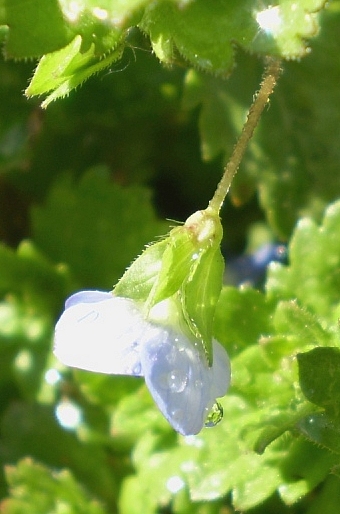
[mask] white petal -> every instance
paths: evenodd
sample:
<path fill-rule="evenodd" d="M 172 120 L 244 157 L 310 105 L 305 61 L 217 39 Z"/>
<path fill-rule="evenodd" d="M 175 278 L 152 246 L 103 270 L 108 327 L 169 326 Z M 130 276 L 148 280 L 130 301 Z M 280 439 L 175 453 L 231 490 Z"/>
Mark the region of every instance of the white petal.
<path fill-rule="evenodd" d="M 175 430 L 184 435 L 190 435 L 197 434 L 203 427 L 207 415 L 215 400 L 217 391 L 221 395 L 225 394 L 230 378 L 230 371 L 228 358 L 224 349 L 216 341 L 214 345 L 214 353 L 217 348 L 217 358 L 221 358 L 221 363 L 216 362 L 215 367 L 209 368 L 205 358 L 186 336 L 177 332 L 170 328 L 158 327 L 154 326 L 153 330 L 149 328 L 141 347 L 141 361 L 146 383 L 160 410 Z"/>
<path fill-rule="evenodd" d="M 135 303 L 130 300 L 113 296 L 109 293 L 93 292 L 81 292 L 73 296 L 67 304 L 67 308 L 61 316 L 56 326 L 55 333 L 55 345 L 54 352 L 57 358 L 66 365 L 92 371 L 115 374 L 142 375 L 140 360 L 140 341 L 147 325 Z"/>

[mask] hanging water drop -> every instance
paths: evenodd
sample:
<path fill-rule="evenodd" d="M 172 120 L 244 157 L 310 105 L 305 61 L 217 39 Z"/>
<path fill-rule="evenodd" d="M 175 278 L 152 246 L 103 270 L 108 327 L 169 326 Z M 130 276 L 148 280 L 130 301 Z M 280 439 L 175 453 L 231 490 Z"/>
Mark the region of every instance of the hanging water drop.
<path fill-rule="evenodd" d="M 205 422 L 205 427 L 213 427 L 215 426 L 222 420 L 223 416 L 223 409 L 222 405 L 218 402 L 216 401 L 213 406 L 208 415 Z"/>

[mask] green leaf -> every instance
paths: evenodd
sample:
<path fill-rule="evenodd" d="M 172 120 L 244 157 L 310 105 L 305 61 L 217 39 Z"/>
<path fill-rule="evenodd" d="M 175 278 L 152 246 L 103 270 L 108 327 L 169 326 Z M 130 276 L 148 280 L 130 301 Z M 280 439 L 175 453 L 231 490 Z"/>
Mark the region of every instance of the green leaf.
<path fill-rule="evenodd" d="M 307 218 L 300 221 L 291 240 L 289 251 L 290 266 L 284 266 L 276 263 L 269 267 L 267 289 L 270 297 L 295 298 L 303 305 L 309 308 L 312 314 L 322 316 L 327 320 L 336 319 L 333 313 L 334 307 L 340 300 L 340 278 L 339 274 L 340 258 L 340 241 L 338 237 L 340 226 L 340 203 L 336 202 L 326 210 L 322 224 L 318 226 L 312 220 Z"/>
<path fill-rule="evenodd" d="M 303 0 L 298 3 L 288 0 L 281 0 L 278 5 L 274 6 L 269 5 L 268 8 L 256 12 L 256 19 L 261 29 L 257 34 L 251 46 L 252 50 L 264 53 L 279 52 L 281 56 L 290 59 L 306 53 L 307 49 L 304 39 L 315 36 L 318 32 L 318 18 L 316 13 L 325 6 L 324 0 Z"/>
<path fill-rule="evenodd" d="M 83 43 L 83 48 L 86 52 L 93 42 L 95 49 L 95 55 L 104 57 L 107 52 L 111 52 L 116 45 L 118 37 L 124 33 L 124 29 L 139 20 L 137 12 L 140 7 L 145 4 L 147 0 L 129 0 L 129 2 L 117 1 L 113 3 L 108 0 L 89 0 L 75 4 L 69 0 L 54 0 L 47 2 L 43 0 L 26 0 L 23 10 L 22 0 L 1 0 L 0 5 L 1 11 L 0 25 L 8 26 L 5 50 L 7 57 L 20 58 L 37 57 L 59 50 L 69 44 L 75 36 L 81 36 Z"/>
<path fill-rule="evenodd" d="M 340 186 L 338 168 L 338 143 L 336 137 L 338 122 L 337 111 L 332 107 L 340 102 L 340 93 L 337 84 L 339 73 L 339 63 L 336 57 L 339 44 L 339 11 L 334 3 L 334 9 L 324 11 L 321 20 L 322 30 L 312 42 L 310 55 L 298 63 L 288 61 L 282 65 L 284 70 L 270 101 L 270 108 L 264 113 L 233 183 L 230 194 L 232 200 L 237 206 L 246 202 L 258 191 L 261 205 L 274 232 L 279 239 L 288 240 L 296 223 L 303 213 L 319 221 L 327 204 L 340 198 Z M 224 162 L 228 160 L 243 123 L 254 93 L 260 80 L 264 65 L 240 51 L 237 56 L 238 66 L 227 81 L 192 70 L 188 72 L 185 83 L 184 104 L 188 110 L 201 105 L 199 120 L 202 156 L 206 159 L 211 159 L 222 153 Z M 326 76 L 330 77 L 327 82 L 322 79 Z M 224 225 L 228 222 L 227 216 Z"/>
<path fill-rule="evenodd" d="M 100 58 L 95 55 L 95 48 L 94 44 L 85 52 L 81 51 L 82 40 L 81 36 L 76 36 L 74 40 L 66 47 L 58 51 L 42 57 L 29 86 L 26 90 L 27 97 L 39 95 L 52 91 L 42 103 L 42 107 L 46 107 L 54 100 L 58 98 L 67 96 L 72 90 L 81 84 L 92 75 L 104 69 L 120 58 L 122 53 L 122 47 L 116 48 L 119 40 L 119 35 L 112 35 L 112 48 L 115 48 L 107 56 Z"/>
<path fill-rule="evenodd" d="M 311 54 L 300 63 L 285 63 L 283 74 L 271 102 L 271 108 L 263 119 L 255 137 L 257 145 L 263 150 L 256 167 L 260 180 L 259 184 L 261 204 L 268 214 L 272 226 L 281 238 L 288 238 L 295 224 L 302 214 L 312 216 L 315 220 L 319 221 L 327 204 L 339 198 L 340 190 L 337 153 L 338 147 L 334 131 L 338 123 L 338 117 L 332 106 L 339 102 L 340 94 L 339 89 L 334 85 L 334 78 L 339 76 L 339 63 L 334 60 L 339 43 L 339 11 L 326 10 L 321 19 L 321 32 L 313 41 Z M 323 79 L 326 73 L 328 77 L 327 85 Z M 317 148 L 324 148 L 321 152 Z"/>
<path fill-rule="evenodd" d="M 326 348 L 317 347 L 309 352 L 298 354 L 299 374 L 299 378 L 302 391 L 308 400 L 317 405 L 324 408 L 329 412 L 340 419 L 340 349 L 328 347 Z"/>
<path fill-rule="evenodd" d="M 286 504 L 291 505 L 298 501 L 310 491 L 312 491 L 328 477 L 331 469 L 337 462 L 338 456 L 331 453 L 301 438 L 297 438 L 291 445 L 289 454 L 283 460 L 281 464 L 281 469 L 284 476 L 284 480 L 279 491 L 280 495 Z"/>
<path fill-rule="evenodd" d="M 315 411 L 314 407 L 307 402 L 299 401 L 291 401 L 289 407 L 283 410 L 282 405 L 278 411 L 269 412 L 267 419 L 265 421 L 265 426 L 260 428 L 259 430 L 255 430 L 254 445 L 254 449 L 257 453 L 262 454 L 272 442 L 276 440 L 281 436 L 290 432 L 295 432 L 296 428 L 306 416 Z"/>
<path fill-rule="evenodd" d="M 16 251 L 0 244 L 0 296 L 2 300 L 0 304 L 0 358 L 3 370 L 0 381 L 5 383 L 10 379 L 26 400 L 34 399 L 39 389 L 42 376 L 50 350 L 54 318 L 59 311 L 62 303 L 71 287 L 71 282 L 66 269 L 54 267 L 29 241 L 22 243 Z M 0 390 L 0 398 L 3 403 L 7 396 L 6 391 Z"/>
<path fill-rule="evenodd" d="M 58 423 L 53 408 L 32 403 L 26 403 L 17 401 L 11 405 L 2 418 L 1 423 L 2 438 L 0 446 L 0 457 L 2 462 L 13 462 L 28 454 L 33 458 L 55 468 L 62 468 L 69 467 L 76 478 L 80 480 L 89 491 L 101 498 L 106 502 L 114 504 L 116 496 L 116 480 L 114 471 L 107 461 L 107 456 L 104 447 L 97 444 L 92 444 L 79 441 L 75 434 L 64 430 Z"/>
<path fill-rule="evenodd" d="M 170 2 L 156 2 L 146 7 L 145 13 L 139 26 L 149 35 L 156 55 L 164 63 L 172 63 L 176 58 L 176 52 L 194 67 L 220 75 L 226 76 L 231 70 L 234 58 L 234 42 L 238 43 L 245 49 L 263 54 L 270 54 L 290 59 L 300 57 L 307 51 L 304 39 L 315 35 L 318 29 L 316 12 L 322 8 L 325 2 L 321 0 L 305 0 L 303 4 L 298 5 L 291 0 L 282 0 L 278 6 L 261 9 L 251 0 L 241 3 L 236 0 L 223 0 L 216 4 L 213 9 L 203 0 L 197 0 L 184 6 Z"/>
<path fill-rule="evenodd" d="M 332 340 L 332 334 L 324 329 L 315 315 L 311 314 L 308 310 L 300 307 L 295 300 L 280 302 L 277 307 L 274 318 L 274 323 L 278 332 L 291 334 L 295 337 L 299 338 L 299 347 L 307 345 L 313 346 L 318 345 L 328 346 Z"/>
<path fill-rule="evenodd" d="M 104 508 L 98 501 L 94 500 L 76 480 L 68 470 L 56 471 L 35 462 L 29 457 L 20 461 L 14 466 L 7 466 L 5 470 L 6 472 L 6 477 L 10 487 L 10 497 L 2 501 L 0 507 L 9 514 L 15 514 L 20 512 L 24 512 L 28 514 L 46 514 L 46 512 L 53 514 L 59 514 L 62 512 L 76 512 L 80 514 L 106 514 Z"/>
<path fill-rule="evenodd" d="M 164 433 L 173 437 L 173 432 L 171 428 L 159 411 L 154 406 L 151 396 L 144 384 L 135 393 L 125 395 L 118 403 L 115 410 L 112 415 L 111 424 L 111 431 L 113 435 L 113 439 L 112 444 L 119 449 L 121 447 L 130 449 L 132 445 L 137 443 L 140 438 L 148 431 L 156 433 Z"/>
<path fill-rule="evenodd" d="M 264 294 L 249 287 L 238 289 L 231 287 L 224 287 L 217 305 L 215 319 L 215 337 L 227 347 L 229 354 L 234 355 L 239 353 L 247 347 L 257 343 L 260 337 L 271 332 L 271 327 L 270 318 L 272 315 L 273 306 L 266 298 Z"/>
<path fill-rule="evenodd" d="M 64 96 L 91 76 L 115 62 L 122 54 L 128 29 L 139 23 L 140 28 L 149 35 L 155 52 L 160 59 L 167 64 L 175 61 L 176 54 L 195 67 L 224 77 L 229 74 L 233 66 L 235 42 L 252 53 L 278 56 L 288 59 L 299 58 L 307 52 L 305 40 L 317 34 L 318 30 L 317 12 L 322 9 L 325 0 L 305 0 L 303 6 L 290 0 L 282 0 L 278 6 L 261 9 L 251 0 L 242 6 L 235 0 L 221 0 L 213 10 L 202 0 L 196 0 L 192 2 L 132 0 L 128 2 L 116 2 L 88 0 L 78 5 L 66 0 L 46 3 L 42 0 L 38 2 L 28 1 L 22 11 L 20 0 L 2 0 L 2 19 L 3 37 L 7 36 L 5 50 L 8 56 L 16 58 L 42 57 L 31 83 L 25 93 L 29 96 L 50 93 L 42 104 L 45 108 L 51 101 Z M 34 38 L 30 37 L 34 25 Z"/>
<path fill-rule="evenodd" d="M 321 447 L 331 451 L 332 452 L 338 454 L 340 453 L 340 432 L 339 419 L 335 420 L 331 417 L 324 413 L 315 413 L 317 414 L 312 414 L 304 418 L 297 423 L 297 427 L 302 434 L 310 441 L 317 444 Z"/>
<path fill-rule="evenodd" d="M 233 59 L 233 49 L 231 45 L 231 39 L 236 36 L 248 40 L 255 35 L 257 28 L 255 20 L 250 18 L 244 19 L 240 10 L 231 2 L 219 2 L 212 11 L 204 1 L 196 0 L 182 8 L 171 2 L 156 3 L 147 7 L 140 26 L 150 37 L 155 53 L 162 62 L 173 63 L 176 49 L 182 57 L 198 68 L 224 75 L 230 69 Z"/>
<path fill-rule="evenodd" d="M 218 155 L 223 152 L 230 154 L 236 135 L 241 132 L 244 117 L 246 113 L 247 109 L 246 103 L 242 104 L 232 97 L 226 86 L 226 81 L 202 73 L 196 70 L 192 69 L 186 73 L 184 85 L 183 105 L 185 109 L 192 109 L 201 104 L 199 122 L 199 126 L 201 141 L 201 151 L 203 159 L 208 160 L 214 159 Z"/>
<path fill-rule="evenodd" d="M 323 514 L 333 514 L 337 510 L 339 503 L 340 499 L 339 478 L 338 476 L 334 476 L 330 475 L 325 481 L 322 485 L 320 489 L 321 489 L 318 495 L 314 497 L 306 513 L 307 514 L 319 514 L 320 510 L 321 510 Z"/>
<path fill-rule="evenodd" d="M 31 306 L 38 307 L 41 311 L 49 314 L 58 312 L 60 307 L 60 303 L 71 286 L 71 281 L 67 268 L 61 266 L 57 267 L 52 264 L 36 247 L 31 241 L 23 241 L 19 246 L 16 252 L 12 249 L 4 245 L 0 245 L 0 295 L 3 296 L 9 292 Z"/>
<path fill-rule="evenodd" d="M 245 405 L 237 398 L 230 396 L 222 400 L 225 410 L 228 414 L 228 420 L 223 421 L 213 429 L 206 429 L 198 435 L 179 439 L 177 445 L 166 447 L 166 442 L 158 440 L 158 444 L 151 444 L 156 435 L 145 434 L 134 456 L 136 469 L 136 477 L 129 479 L 128 491 L 131 491 L 132 484 L 141 484 L 137 489 L 144 499 L 148 508 L 147 512 L 153 512 L 157 504 L 165 504 L 171 500 L 171 484 L 175 477 L 183 481 L 183 487 L 187 486 L 192 502 L 209 501 L 222 497 L 229 491 L 233 489 L 238 491 L 236 503 L 237 508 L 245 506 L 250 507 L 272 494 L 280 482 L 280 474 L 271 470 L 269 462 L 275 460 L 278 455 L 274 450 L 269 450 L 267 456 L 263 458 L 251 452 L 246 451 L 247 445 L 238 439 L 238 428 L 245 420 L 242 414 Z M 126 513 L 131 502 L 124 486 L 120 502 Z M 245 473 L 251 490 L 251 495 L 241 491 L 244 481 Z M 150 490 L 149 483 L 158 484 Z M 142 452 L 141 445 L 146 442 Z M 150 424 L 149 431 L 154 428 Z M 158 450 L 161 443 L 162 451 Z M 266 460 L 268 456 L 268 465 Z"/>
<path fill-rule="evenodd" d="M 62 47 L 69 43 L 72 38 L 72 31 L 65 21 L 59 0 L 51 0 L 47 2 L 44 0 L 31 0 L 25 1 L 23 6 L 22 0 L 1 0 L 0 5 L 2 17 L 1 22 L 9 27 L 5 49 L 6 56 L 17 58 L 37 57 Z"/>
<path fill-rule="evenodd" d="M 157 219 L 151 206 L 149 189 L 138 186 L 123 188 L 110 182 L 106 170 L 97 169 L 87 172 L 78 184 L 73 184 L 71 180 L 63 178 L 56 183 L 44 207 L 35 207 L 32 212 L 33 238 L 37 245 L 55 262 L 67 263 L 82 287 L 87 287 L 111 289 L 128 264 L 147 242 L 166 230 L 166 224 Z"/>

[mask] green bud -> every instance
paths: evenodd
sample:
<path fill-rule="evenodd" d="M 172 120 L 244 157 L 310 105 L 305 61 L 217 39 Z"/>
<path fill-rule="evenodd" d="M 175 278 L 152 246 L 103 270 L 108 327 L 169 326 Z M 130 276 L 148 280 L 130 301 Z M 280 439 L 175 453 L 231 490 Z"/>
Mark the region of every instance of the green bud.
<path fill-rule="evenodd" d="M 220 244 L 222 237 L 222 228 L 218 214 L 209 209 L 198 211 L 189 217 L 184 225 L 173 228 L 164 239 L 147 247 L 126 271 L 113 290 L 114 295 L 132 299 L 143 303 L 145 307 L 145 316 L 148 317 L 151 309 L 157 304 L 171 297 L 179 307 L 180 313 L 188 330 L 202 346 L 210 365 L 212 364 L 212 350 L 213 320 L 216 306 L 222 286 L 222 279 L 224 264 L 220 249 Z"/>

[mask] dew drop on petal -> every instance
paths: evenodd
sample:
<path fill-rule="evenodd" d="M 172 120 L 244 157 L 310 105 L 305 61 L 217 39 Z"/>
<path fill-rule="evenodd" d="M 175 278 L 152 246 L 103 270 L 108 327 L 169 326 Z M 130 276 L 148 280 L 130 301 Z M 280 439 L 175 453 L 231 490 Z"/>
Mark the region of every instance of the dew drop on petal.
<path fill-rule="evenodd" d="M 213 427 L 215 426 L 222 420 L 223 416 L 223 408 L 221 404 L 218 402 L 216 400 L 206 419 L 205 423 L 205 427 Z"/>
<path fill-rule="evenodd" d="M 172 392 L 178 393 L 182 392 L 185 388 L 187 384 L 188 380 L 188 376 L 186 374 L 183 370 L 172 370 L 168 375 L 168 386 Z"/>
<path fill-rule="evenodd" d="M 132 374 L 135 375 L 141 375 L 142 367 L 141 369 L 141 365 L 138 361 L 138 363 L 136 363 L 132 370 Z"/>
<path fill-rule="evenodd" d="M 158 385 L 163 389 L 169 390 L 174 393 L 179 393 L 183 392 L 188 382 L 188 378 L 185 372 L 181 370 L 173 370 L 168 373 L 164 373 L 160 375 L 158 381 Z"/>

